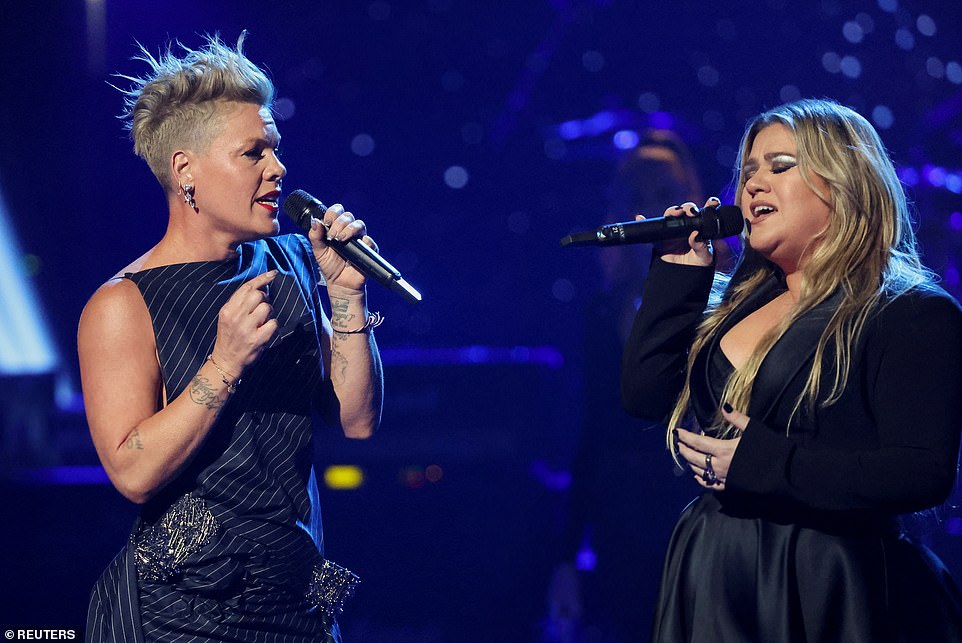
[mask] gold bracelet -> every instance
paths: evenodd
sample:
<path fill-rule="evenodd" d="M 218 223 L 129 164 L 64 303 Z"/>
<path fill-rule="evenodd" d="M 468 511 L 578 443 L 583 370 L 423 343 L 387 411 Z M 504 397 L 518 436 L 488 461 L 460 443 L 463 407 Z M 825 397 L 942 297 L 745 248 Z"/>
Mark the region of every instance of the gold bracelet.
<path fill-rule="evenodd" d="M 212 353 L 207 356 L 207 360 L 211 363 L 221 376 L 223 382 L 226 386 L 229 394 L 234 394 L 238 385 L 242 382 L 242 378 L 236 378 L 227 371 L 221 368 L 215 361 Z"/>
<path fill-rule="evenodd" d="M 342 330 L 332 329 L 335 334 L 347 335 L 364 333 L 377 327 L 383 323 L 384 317 L 378 312 L 371 313 L 368 313 L 365 323 L 359 328 L 352 330 Z"/>

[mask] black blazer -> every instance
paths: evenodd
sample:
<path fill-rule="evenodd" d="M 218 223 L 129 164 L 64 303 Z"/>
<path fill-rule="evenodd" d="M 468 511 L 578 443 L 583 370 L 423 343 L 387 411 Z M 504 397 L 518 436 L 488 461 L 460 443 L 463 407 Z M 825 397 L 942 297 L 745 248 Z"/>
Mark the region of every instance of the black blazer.
<path fill-rule="evenodd" d="M 887 516 L 925 509 L 946 501 L 956 477 L 962 413 L 962 313 L 957 302 L 942 290 L 914 289 L 886 303 L 870 318 L 854 351 L 847 385 L 839 401 L 828 407 L 798 413 L 789 427 L 789 416 L 810 372 L 817 342 L 840 295 L 834 296 L 799 319 L 768 353 L 759 370 L 746 413 L 751 419 L 733 458 L 723 495 L 733 504 L 789 516 L 805 513 L 824 517 L 841 512 Z M 655 259 L 650 272 L 639 311 L 625 349 L 622 367 L 622 396 L 625 409 L 633 415 L 664 421 L 683 385 L 687 353 L 705 308 L 714 269 L 671 264 Z M 706 383 L 708 359 L 727 329 L 785 289 L 774 278 L 731 314 L 694 365 L 692 375 L 692 406 L 696 416 L 703 422 L 718 408 Z M 828 351 L 820 390 L 824 396 L 832 389 L 832 350 Z"/>

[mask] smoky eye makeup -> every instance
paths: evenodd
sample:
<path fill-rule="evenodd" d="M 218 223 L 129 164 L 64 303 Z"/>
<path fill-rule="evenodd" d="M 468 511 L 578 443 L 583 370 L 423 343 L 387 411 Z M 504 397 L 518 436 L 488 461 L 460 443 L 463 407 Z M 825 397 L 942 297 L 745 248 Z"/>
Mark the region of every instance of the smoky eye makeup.
<path fill-rule="evenodd" d="M 773 173 L 780 173 L 793 168 L 797 166 L 797 160 L 795 156 L 787 154 L 780 154 L 773 157 L 770 162 Z"/>

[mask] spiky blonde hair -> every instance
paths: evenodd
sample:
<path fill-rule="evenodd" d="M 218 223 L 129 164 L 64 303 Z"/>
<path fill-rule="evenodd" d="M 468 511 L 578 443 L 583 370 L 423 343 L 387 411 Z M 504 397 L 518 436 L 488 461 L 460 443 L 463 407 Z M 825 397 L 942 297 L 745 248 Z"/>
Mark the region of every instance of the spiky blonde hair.
<path fill-rule="evenodd" d="M 130 132 L 136 154 L 144 159 L 157 179 L 167 192 L 176 191 L 177 187 L 170 174 L 170 158 L 177 147 L 190 147 L 202 152 L 223 125 L 217 107 L 225 102 L 244 102 L 270 107 L 274 97 L 274 87 L 264 72 L 250 61 L 243 53 L 243 45 L 247 34 L 246 30 L 240 34 L 235 48 L 231 49 L 222 42 L 217 34 L 205 36 L 205 45 L 195 51 L 177 41 L 168 44 L 165 51 L 156 57 L 140 44 L 140 53 L 133 59 L 147 63 L 151 70 L 143 77 L 118 76 L 132 82 L 131 88 L 122 91 L 125 97 L 125 111 L 121 116 Z M 179 50 L 180 57 L 172 50 L 176 46 Z"/>

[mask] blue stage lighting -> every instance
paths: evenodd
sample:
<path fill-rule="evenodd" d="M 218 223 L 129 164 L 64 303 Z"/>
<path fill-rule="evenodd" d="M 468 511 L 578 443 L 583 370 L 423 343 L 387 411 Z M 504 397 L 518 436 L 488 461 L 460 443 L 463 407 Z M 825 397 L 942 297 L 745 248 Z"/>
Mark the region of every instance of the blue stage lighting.
<path fill-rule="evenodd" d="M 58 362 L 58 358 L 30 280 L 23 268 L 22 256 L 8 220 L 6 207 L 0 196 L 0 375 L 33 374 L 53 371 Z"/>

